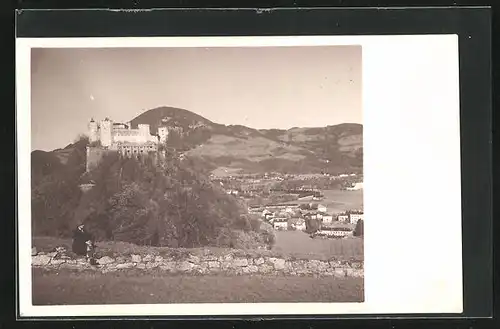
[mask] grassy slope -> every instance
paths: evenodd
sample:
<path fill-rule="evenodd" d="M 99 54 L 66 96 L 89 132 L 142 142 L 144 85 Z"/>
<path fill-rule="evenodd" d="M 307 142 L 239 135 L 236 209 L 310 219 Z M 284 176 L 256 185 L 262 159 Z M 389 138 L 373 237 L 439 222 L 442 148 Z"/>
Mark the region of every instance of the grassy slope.
<path fill-rule="evenodd" d="M 359 260 L 363 259 L 363 240 L 360 238 L 336 239 L 318 239 L 320 238 L 311 239 L 306 233 L 299 231 L 278 231 L 276 234 L 276 244 L 272 250 L 277 253 L 292 255 L 296 258 L 301 259 L 326 259 L 333 258 L 341 260 L 346 259 L 354 259 Z"/>
<path fill-rule="evenodd" d="M 281 158 L 294 161 L 305 159 L 305 157 L 302 153 L 306 152 L 301 148 L 278 143 L 263 137 L 243 138 L 233 137 L 221 135 L 214 135 L 203 145 L 191 150 L 186 154 L 193 156 L 227 157 L 231 156 L 237 159 L 243 159 L 256 162 L 275 157 Z"/>
<path fill-rule="evenodd" d="M 362 146 L 362 125 L 356 124 L 343 124 L 332 126 L 313 128 L 296 128 L 288 130 L 259 130 L 239 125 L 227 126 L 215 123 L 187 110 L 167 107 L 160 107 L 143 112 L 131 121 L 133 127 L 140 123 L 150 125 L 151 133 L 156 134 L 157 128 L 163 119 L 167 119 L 167 125 L 179 127 L 185 132 L 183 138 L 193 147 L 187 154 L 197 157 L 202 157 L 209 162 L 213 162 L 214 168 L 227 166 L 233 168 L 252 171 L 280 171 L 301 172 L 305 170 L 317 172 L 325 169 L 325 165 L 319 158 L 330 159 L 331 163 L 327 166 L 330 170 L 343 171 L 347 170 L 359 161 L 352 158 L 357 156 L 352 152 Z M 198 126 L 205 132 L 203 137 L 194 138 L 190 133 Z"/>
<path fill-rule="evenodd" d="M 363 291 L 363 278 L 348 278 L 344 279 L 332 278 L 294 277 L 236 276 L 179 276 L 152 274 L 138 276 L 125 273 L 111 273 L 105 274 L 93 273 L 75 273 L 68 271 L 61 271 L 56 274 L 39 270 L 33 270 L 33 305 L 74 304 L 134 304 L 157 303 L 231 303 L 244 302 L 248 303 L 257 302 L 360 302 L 364 300 Z"/>
<path fill-rule="evenodd" d="M 259 256 L 279 257 L 299 259 L 310 259 L 325 260 L 329 259 L 346 260 L 363 260 L 363 240 L 359 238 L 339 239 L 311 239 L 306 233 L 299 231 L 285 231 L 283 232 L 276 232 L 276 243 L 272 250 L 231 250 L 212 247 L 187 249 L 177 248 L 173 249 L 161 247 L 138 246 L 133 244 L 122 242 L 99 242 L 97 251 L 99 256 L 103 256 L 108 255 L 114 257 L 133 254 L 151 254 L 156 255 L 180 257 L 189 253 L 195 255 L 203 255 L 208 251 L 214 255 L 221 255 L 226 254 L 230 251 L 237 255 L 254 257 Z M 67 239 L 61 239 L 50 237 L 36 237 L 31 240 L 33 245 L 39 251 L 51 251 L 60 246 L 64 246 L 71 251 L 71 240 Z"/>

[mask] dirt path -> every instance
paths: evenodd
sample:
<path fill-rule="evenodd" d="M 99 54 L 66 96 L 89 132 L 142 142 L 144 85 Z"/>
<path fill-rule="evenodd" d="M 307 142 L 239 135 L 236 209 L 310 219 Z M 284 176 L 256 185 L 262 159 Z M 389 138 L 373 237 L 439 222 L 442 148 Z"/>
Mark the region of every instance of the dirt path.
<path fill-rule="evenodd" d="M 278 302 L 359 302 L 363 300 L 363 278 L 348 278 L 342 279 L 330 277 L 323 278 L 305 277 L 247 276 L 191 276 L 159 275 L 151 274 L 138 276 L 125 273 L 77 273 L 68 271 L 48 272 L 36 268 L 33 272 L 33 305 L 110 304 L 195 303 Z"/>

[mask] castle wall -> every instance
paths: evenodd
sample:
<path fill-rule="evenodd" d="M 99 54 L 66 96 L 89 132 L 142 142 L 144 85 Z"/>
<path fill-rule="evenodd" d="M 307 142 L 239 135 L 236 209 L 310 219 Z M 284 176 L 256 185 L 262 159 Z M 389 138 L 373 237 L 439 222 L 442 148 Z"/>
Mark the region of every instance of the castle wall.
<path fill-rule="evenodd" d="M 147 124 L 139 124 L 137 129 L 131 129 L 130 122 L 128 125 L 122 124 L 115 124 L 107 118 L 98 124 L 92 120 L 88 125 L 89 138 L 91 143 L 99 141 L 102 147 L 87 147 L 87 157 L 86 170 L 89 171 L 95 168 L 101 161 L 104 155 L 109 152 L 117 151 L 123 156 L 130 157 L 139 156 L 145 156 L 158 151 L 158 137 L 150 134 L 150 126 Z M 162 131 L 164 141 L 168 135 L 168 130 Z"/>
<path fill-rule="evenodd" d="M 139 130 L 141 135 L 146 136 L 150 136 L 150 128 L 149 124 L 139 124 L 138 126 L 138 130 Z"/>
<path fill-rule="evenodd" d="M 100 139 L 97 122 L 91 121 L 88 126 L 89 142 L 91 143 L 96 142 Z"/>
<path fill-rule="evenodd" d="M 156 142 L 157 138 L 154 136 L 150 135 L 146 135 L 140 134 L 140 132 L 132 130 L 129 130 L 127 134 L 123 132 L 116 132 L 113 136 L 113 142 L 116 143 L 124 142 L 127 143 L 131 143 L 144 144 L 150 142 Z"/>
<path fill-rule="evenodd" d="M 115 130 L 113 133 L 113 141 L 116 143 L 124 142 L 143 143 L 145 142 L 144 137 L 140 136 L 139 131 L 134 129 L 135 130 Z"/>
<path fill-rule="evenodd" d="M 158 148 L 156 144 L 149 143 L 147 144 L 138 144 L 134 145 L 128 144 L 121 145 L 119 146 L 120 152 L 123 156 L 130 157 L 136 156 L 147 155 L 152 152 L 157 152 Z"/>

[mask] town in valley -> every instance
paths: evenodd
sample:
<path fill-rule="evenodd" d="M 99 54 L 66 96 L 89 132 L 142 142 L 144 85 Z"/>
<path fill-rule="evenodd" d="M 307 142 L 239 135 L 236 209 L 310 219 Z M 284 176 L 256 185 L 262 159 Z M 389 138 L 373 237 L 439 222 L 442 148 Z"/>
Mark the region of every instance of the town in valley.
<path fill-rule="evenodd" d="M 363 175 L 359 172 L 337 173 L 299 173 L 293 174 L 274 172 L 243 174 L 236 172 L 230 168 L 219 167 L 211 172 L 209 176 L 212 182 L 220 186 L 225 192 L 247 205 L 248 213 L 271 225 L 275 231 L 307 231 L 312 237 L 325 238 L 347 238 L 355 235 L 362 236 L 364 214 L 362 205 Z M 156 134 L 150 134 L 150 124 L 138 124 L 138 128 L 132 129 L 132 123 L 118 123 L 106 118 L 98 123 L 92 118 L 88 125 L 89 146 L 87 146 L 87 154 L 86 167 L 88 171 L 95 167 L 105 153 L 114 151 L 125 157 L 140 157 L 159 152 L 163 154 L 170 151 L 161 145 L 166 145 L 170 133 L 182 133 L 182 129 L 173 125 L 168 125 L 168 120 L 162 120 L 162 124 L 158 125 Z M 182 159 L 185 155 L 179 151 L 178 156 Z M 89 188 L 89 184 L 82 184 L 83 188 Z M 362 224 L 356 228 L 360 219 Z"/>

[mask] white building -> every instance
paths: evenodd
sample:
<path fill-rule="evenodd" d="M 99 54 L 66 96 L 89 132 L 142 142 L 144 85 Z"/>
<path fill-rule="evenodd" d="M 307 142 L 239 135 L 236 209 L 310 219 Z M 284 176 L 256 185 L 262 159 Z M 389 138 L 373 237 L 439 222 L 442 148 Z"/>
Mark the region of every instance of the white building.
<path fill-rule="evenodd" d="M 360 182 L 356 183 L 352 186 L 351 187 L 347 187 L 346 190 L 351 191 L 359 190 L 363 189 L 363 182 Z"/>
<path fill-rule="evenodd" d="M 356 224 L 360 219 L 363 220 L 364 220 L 364 214 L 350 214 L 350 218 L 349 220 L 351 224 Z"/>
<path fill-rule="evenodd" d="M 312 212 L 304 214 L 304 218 L 315 219 L 317 219 L 318 214 L 314 212 Z"/>
<path fill-rule="evenodd" d="M 337 237 L 346 237 L 351 236 L 353 235 L 353 231 L 351 229 L 345 228 L 323 228 L 316 232 L 316 235 L 322 236 Z"/>
<path fill-rule="evenodd" d="M 333 220 L 333 216 L 331 215 L 323 215 L 322 218 L 322 223 L 327 224 L 331 224 Z"/>
<path fill-rule="evenodd" d="M 272 212 L 266 209 L 265 208 L 262 212 L 262 217 L 265 218 L 273 214 Z"/>
<path fill-rule="evenodd" d="M 287 221 L 277 220 L 273 222 L 273 228 L 276 230 L 287 230 L 288 228 L 288 223 Z"/>
<path fill-rule="evenodd" d="M 306 224 L 304 220 L 301 220 L 297 221 L 294 225 L 294 226 L 296 230 L 305 231 L 306 229 Z"/>
<path fill-rule="evenodd" d="M 324 212 L 323 213 L 327 212 L 327 207 L 324 205 L 320 205 L 322 204 L 318 205 L 318 209 L 316 209 L 320 212 Z"/>
<path fill-rule="evenodd" d="M 159 137 L 150 134 L 150 126 L 147 124 L 139 124 L 137 129 L 131 129 L 131 123 L 118 123 L 114 122 L 108 118 L 106 118 L 98 123 L 92 119 L 91 120 L 88 125 L 89 141 L 91 143 L 99 142 L 103 148 L 115 149 L 119 149 L 121 144 L 133 144 L 142 145 L 150 143 L 155 144 L 159 144 Z"/>
<path fill-rule="evenodd" d="M 167 126 L 163 125 L 158 127 L 158 134 L 160 142 L 160 143 L 164 143 L 166 142 L 168 138 L 169 130 Z"/>
<path fill-rule="evenodd" d="M 337 220 L 341 222 L 349 222 L 349 215 L 338 215 Z"/>

